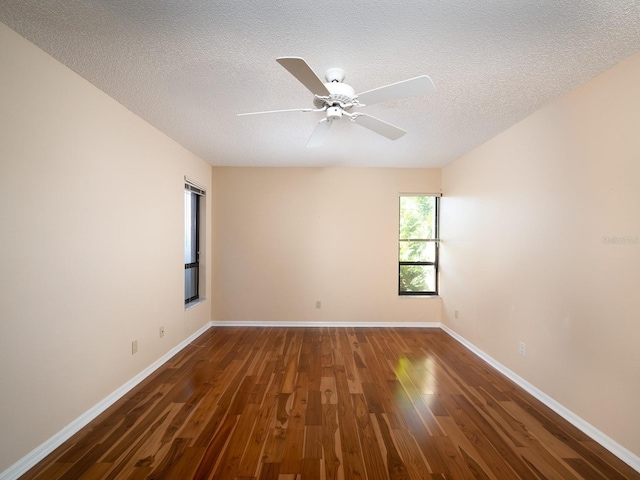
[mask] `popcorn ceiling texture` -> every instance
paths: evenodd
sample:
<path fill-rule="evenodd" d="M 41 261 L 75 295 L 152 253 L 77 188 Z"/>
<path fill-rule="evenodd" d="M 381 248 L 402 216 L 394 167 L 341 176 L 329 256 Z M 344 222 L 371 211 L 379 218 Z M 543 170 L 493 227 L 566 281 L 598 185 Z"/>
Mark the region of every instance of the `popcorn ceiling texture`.
<path fill-rule="evenodd" d="M 422 0 L 317 1 L 305 0 L 266 2 L 156 0 L 3 0 L 0 4 L 0 20 L 153 125 L 213 165 L 244 166 L 268 166 L 439 167 L 447 164 L 540 108 L 640 50 L 640 3 L 633 0 L 428 1 Z M 346 71 L 345 81 L 359 92 L 423 74 L 430 75 L 436 86 L 435 94 L 367 107 L 361 110 L 409 131 L 394 143 L 346 120 L 334 125 L 324 146 L 308 150 L 303 146 L 322 114 L 299 112 L 237 118 L 239 112 L 312 107 L 312 95 L 275 61 L 278 56 L 302 56 L 322 79 L 327 68 L 340 67 Z"/>

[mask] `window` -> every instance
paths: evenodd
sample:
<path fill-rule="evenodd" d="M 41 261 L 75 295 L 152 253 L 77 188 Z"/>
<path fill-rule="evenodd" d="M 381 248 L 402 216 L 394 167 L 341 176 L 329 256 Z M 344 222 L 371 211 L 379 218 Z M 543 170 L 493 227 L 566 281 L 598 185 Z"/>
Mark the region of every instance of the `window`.
<path fill-rule="evenodd" d="M 200 298 L 199 291 L 200 293 L 200 232 L 201 226 L 200 207 L 201 199 L 205 194 L 204 190 L 189 182 L 185 182 L 185 187 L 185 290 L 185 305 Z"/>
<path fill-rule="evenodd" d="M 438 252 L 439 248 L 438 225 L 439 196 L 433 195 L 401 195 L 399 213 L 399 295 L 438 295 Z"/>

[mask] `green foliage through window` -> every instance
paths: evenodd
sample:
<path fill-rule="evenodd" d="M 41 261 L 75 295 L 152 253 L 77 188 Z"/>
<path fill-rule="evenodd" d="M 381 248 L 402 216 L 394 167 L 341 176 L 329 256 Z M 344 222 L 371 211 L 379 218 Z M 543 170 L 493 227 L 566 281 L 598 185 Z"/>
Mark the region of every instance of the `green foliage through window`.
<path fill-rule="evenodd" d="M 399 222 L 399 294 L 404 295 L 411 294 L 432 295 L 437 294 L 438 231 L 438 197 L 423 195 L 404 195 L 400 197 Z"/>

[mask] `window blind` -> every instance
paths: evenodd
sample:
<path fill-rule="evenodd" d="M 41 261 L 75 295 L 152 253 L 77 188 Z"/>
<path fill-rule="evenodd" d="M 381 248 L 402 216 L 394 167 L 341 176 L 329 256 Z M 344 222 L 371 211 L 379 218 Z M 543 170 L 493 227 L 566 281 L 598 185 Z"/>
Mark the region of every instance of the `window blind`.
<path fill-rule="evenodd" d="M 201 186 L 192 181 L 186 177 L 185 178 L 185 190 L 187 190 L 197 194 L 198 195 L 202 196 L 206 196 L 206 190 Z"/>

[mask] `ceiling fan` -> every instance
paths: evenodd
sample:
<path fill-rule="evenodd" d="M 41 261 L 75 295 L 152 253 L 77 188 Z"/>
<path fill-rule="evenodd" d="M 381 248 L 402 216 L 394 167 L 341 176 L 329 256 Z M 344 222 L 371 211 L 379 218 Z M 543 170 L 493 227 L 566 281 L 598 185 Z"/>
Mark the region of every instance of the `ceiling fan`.
<path fill-rule="evenodd" d="M 354 108 L 359 108 L 367 105 L 431 93 L 435 90 L 432 80 L 426 75 L 420 76 L 356 94 L 352 87 L 344 83 L 345 73 L 341 68 L 331 68 L 325 71 L 326 84 L 316 75 L 303 58 L 297 57 L 282 57 L 275 59 L 310 91 L 314 94 L 313 104 L 317 108 L 287 109 L 237 114 L 242 116 L 286 112 L 326 112 L 326 117 L 320 120 L 306 144 L 307 148 L 320 146 L 326 138 L 332 123 L 344 117 L 348 118 L 353 122 L 389 139 L 395 140 L 406 134 L 405 130 L 365 113 L 350 111 Z"/>

